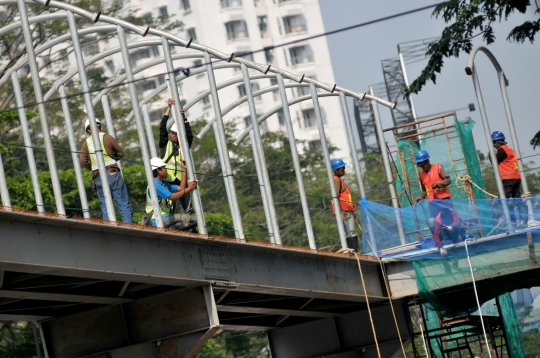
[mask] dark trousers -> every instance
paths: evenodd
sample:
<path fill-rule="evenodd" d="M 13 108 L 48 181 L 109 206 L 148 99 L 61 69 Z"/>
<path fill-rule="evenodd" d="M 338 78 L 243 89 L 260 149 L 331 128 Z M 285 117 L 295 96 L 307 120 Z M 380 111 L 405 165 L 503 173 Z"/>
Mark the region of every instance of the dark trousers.
<path fill-rule="evenodd" d="M 521 179 L 510 179 L 506 180 L 503 180 L 503 187 L 508 204 L 512 221 L 515 223 L 516 221 L 527 222 L 528 215 L 526 206 L 521 196 L 520 186 L 521 184 Z M 515 214 L 517 209 L 517 215 Z"/>
<path fill-rule="evenodd" d="M 188 192 L 177 201 L 173 201 L 173 205 L 171 210 L 171 214 L 172 214 L 176 213 L 177 203 L 179 200 L 185 213 L 189 215 L 193 215 L 194 214 L 194 210 L 191 203 L 191 197 L 189 192 Z M 180 181 L 181 180 L 177 179 L 175 181 L 171 182 L 171 184 L 178 185 L 180 185 Z"/>

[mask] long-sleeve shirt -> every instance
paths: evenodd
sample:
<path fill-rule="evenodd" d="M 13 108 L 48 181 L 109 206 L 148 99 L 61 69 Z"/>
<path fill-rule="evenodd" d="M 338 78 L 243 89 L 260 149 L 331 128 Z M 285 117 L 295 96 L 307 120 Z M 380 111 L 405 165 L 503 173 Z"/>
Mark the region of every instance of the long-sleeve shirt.
<path fill-rule="evenodd" d="M 119 145 L 115 138 L 107 134 L 104 134 L 103 139 L 103 144 L 108 155 L 116 160 L 118 160 L 124 157 L 124 152 L 123 148 Z M 80 152 L 79 159 L 81 166 L 89 170 L 92 170 L 91 165 L 90 156 L 86 139 L 82 144 Z M 99 171 L 95 169 L 92 173 L 92 180 L 99 176 Z M 120 170 L 117 164 L 112 164 L 106 167 L 109 168 L 115 168 Z"/>
<path fill-rule="evenodd" d="M 167 122 L 170 116 L 166 115 L 163 115 L 160 125 L 160 134 L 159 141 L 160 155 L 163 160 L 167 158 L 163 158 L 165 154 L 166 147 L 169 140 L 169 136 L 167 128 Z M 193 137 L 192 130 L 190 124 L 186 119 L 184 123 L 189 149 L 192 145 Z M 173 142 L 173 148 L 176 152 L 179 147 L 179 142 Z"/>

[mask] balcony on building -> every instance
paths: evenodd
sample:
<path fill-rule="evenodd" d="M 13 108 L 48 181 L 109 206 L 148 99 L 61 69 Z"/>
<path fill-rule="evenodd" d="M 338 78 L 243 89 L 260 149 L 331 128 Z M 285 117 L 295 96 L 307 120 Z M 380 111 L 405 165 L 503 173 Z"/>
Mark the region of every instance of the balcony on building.
<path fill-rule="evenodd" d="M 220 4 L 222 9 L 227 9 L 237 7 L 242 7 L 242 0 L 220 0 Z"/>
<path fill-rule="evenodd" d="M 301 13 L 296 15 L 288 16 L 283 17 L 283 22 L 285 34 L 289 35 L 294 34 L 302 34 L 307 32 L 307 23 L 305 17 Z"/>
<path fill-rule="evenodd" d="M 227 36 L 228 41 L 235 41 L 245 39 L 249 39 L 249 37 L 246 22 L 243 20 L 233 20 L 235 21 L 230 21 L 225 24 Z"/>
<path fill-rule="evenodd" d="M 292 66 L 298 66 L 306 64 L 314 63 L 314 55 L 312 50 L 309 45 L 303 45 L 301 46 L 297 46 L 289 48 L 289 53 Z"/>

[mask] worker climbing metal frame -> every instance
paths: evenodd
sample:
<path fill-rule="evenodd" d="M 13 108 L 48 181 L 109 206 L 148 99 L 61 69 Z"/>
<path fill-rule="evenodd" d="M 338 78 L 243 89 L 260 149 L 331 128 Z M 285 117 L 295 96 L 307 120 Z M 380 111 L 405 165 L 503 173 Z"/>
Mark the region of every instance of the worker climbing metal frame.
<path fill-rule="evenodd" d="M 85 105 L 93 135 L 97 133 L 94 111 L 95 106 L 101 104 L 108 133 L 115 135 L 108 97 L 109 92 L 118 85 L 127 84 L 133 110 L 125 120 L 135 119 L 143 159 L 158 228 L 162 226 L 149 158 L 156 154 L 155 145 L 150 130 L 148 109 L 149 101 L 166 90 L 166 83 L 141 100 L 137 96 L 135 85 L 135 76 L 144 70 L 165 64 L 169 74 L 177 71 L 174 61 L 197 58 L 205 59 L 206 67 L 194 69 L 191 74 L 208 73 L 209 88 L 188 101 L 184 107 L 186 110 L 211 94 L 215 116 L 197 136 L 201 139 L 213 126 L 216 137 L 231 214 L 235 229 L 235 236 L 239 239 L 245 239 L 234 181 L 234 168 L 230 167 L 228 143 L 223 131 L 223 116 L 239 106 L 265 93 L 278 90 L 284 93 L 287 88 L 312 86 L 312 94 L 289 99 L 282 95 L 282 104 L 263 114 L 256 113 L 253 105 L 249 106 L 252 123 L 261 123 L 279 111 L 306 100 L 311 100 L 317 108 L 320 98 L 339 96 L 343 112 L 348 114 L 347 97 L 381 104 L 394 109 L 396 104 L 366 93 L 357 93 L 333 84 L 326 84 L 300 74 L 294 74 L 266 65 L 262 65 L 224 53 L 162 31 L 135 25 L 98 13 L 92 13 L 74 6 L 56 1 L 38 0 L 1 0 L 0 5 L 18 5 L 22 18 L 0 29 L 0 35 L 22 27 L 30 56 L 22 58 L 5 72 L 0 81 L 0 87 L 12 80 L 18 100 L 15 106 L 24 112 L 24 106 L 17 90 L 18 71 L 29 63 L 34 87 L 40 89 L 41 83 L 34 57 L 57 45 L 71 41 L 77 65 L 56 81 L 45 95 L 36 89 L 36 95 L 51 174 L 57 172 L 45 110 L 46 103 L 58 92 L 66 121 L 70 150 L 76 152 L 76 141 L 72 127 L 69 104 L 66 97 L 65 84 L 70 83 L 74 76 L 80 76 Z M 99 61 L 121 54 L 123 74 L 117 76 L 92 98 L 85 77 L 87 67 L 99 65 Z M 222 109 L 218 97 L 218 91 L 239 83 L 245 83 L 264 78 L 278 78 L 278 84 L 250 93 Z M 53 20 L 67 21 L 71 32 L 50 40 L 34 49 L 31 45 L 30 25 Z M 120 45 L 91 57 L 82 57 L 81 39 L 96 33 L 111 33 L 115 33 Z M 275 244 L 281 244 L 277 219 L 273 212 L 270 185 L 263 164 L 258 176 L 265 189 L 260 191 L 263 198 L 268 204 L 265 209 L 270 237 Z M 129 56 L 130 49 L 161 46 L 165 57 L 146 62 L 138 66 L 132 66 Z M 316 250 L 299 163 L 295 167 L 310 249 Z M 90 218 L 81 169 L 76 162 L 76 156 L 72 155 L 84 218 Z M 203 207 L 198 190 L 193 190 L 192 199 L 200 233 L 206 234 Z M 222 83 L 216 83 L 213 74 L 217 69 L 243 67 L 242 76 L 230 79 Z M 235 142 L 236 146 L 254 129 L 254 156 L 259 158 L 259 164 L 264 163 L 264 152 L 257 138 L 255 125 L 239 135 Z M 51 175 L 56 201 L 56 210 L 60 215 L 65 213 L 61 198 L 60 183 L 56 175 Z M 32 17 L 27 16 L 25 10 L 29 4 L 46 6 L 56 11 Z M 180 104 L 177 84 L 189 76 L 171 76 L 171 93 L 176 102 Z M 191 155 L 185 155 L 188 180 L 196 180 L 195 167 Z M 105 182 L 104 189 L 105 201 L 112 221 L 114 221 L 114 208 L 110 192 Z M 44 212 L 38 180 L 33 180 L 37 209 Z M 363 184 L 357 157 L 353 161 L 360 191 L 364 195 Z M 37 178 L 31 147 L 27 153 L 32 179 Z M 173 46 L 193 49 L 193 53 L 171 54 L 169 49 Z M 2 184 L 2 204 L 10 204 L 9 188 Z M 346 248 L 340 215 L 335 215 L 342 245 Z M 105 169 L 100 152 L 96 152 L 100 174 L 104 175 Z M 174 106 L 172 119 L 168 122 L 168 129 L 179 117 L 178 106 Z M 349 153 L 357 153 L 353 142 L 348 138 Z M 181 141 L 183 153 L 190 153 L 186 141 Z M 129 42 L 125 39 L 126 32 L 136 34 Z M 89 24 L 81 29 L 76 27 L 79 20 Z M 293 161 L 298 161 L 298 150 L 293 148 Z M 322 140 L 326 140 L 322 123 L 319 129 Z M 180 137 L 185 138 L 184 127 L 179 125 Z M 333 182 L 329 180 L 329 190 L 334 189 Z M 294 141 L 292 127 L 289 132 Z"/>

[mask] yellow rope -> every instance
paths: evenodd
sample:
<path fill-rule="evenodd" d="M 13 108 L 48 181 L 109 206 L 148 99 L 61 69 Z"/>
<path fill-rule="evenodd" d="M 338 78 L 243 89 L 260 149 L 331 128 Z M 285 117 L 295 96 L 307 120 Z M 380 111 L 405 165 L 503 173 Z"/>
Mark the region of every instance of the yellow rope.
<path fill-rule="evenodd" d="M 474 198 L 474 194 L 473 192 L 472 185 L 473 185 L 478 189 L 485 193 L 487 195 L 494 198 L 495 198 L 499 197 L 488 192 L 482 188 L 472 181 L 471 177 L 468 175 L 460 175 L 456 177 L 456 187 L 459 188 L 463 189 L 466 193 L 469 199 L 470 199 Z M 464 182 L 461 184 L 458 181 Z"/>
<path fill-rule="evenodd" d="M 533 195 L 529 192 L 527 192 L 523 194 L 522 193 L 521 198 L 525 200 L 524 201 L 532 196 Z"/>

